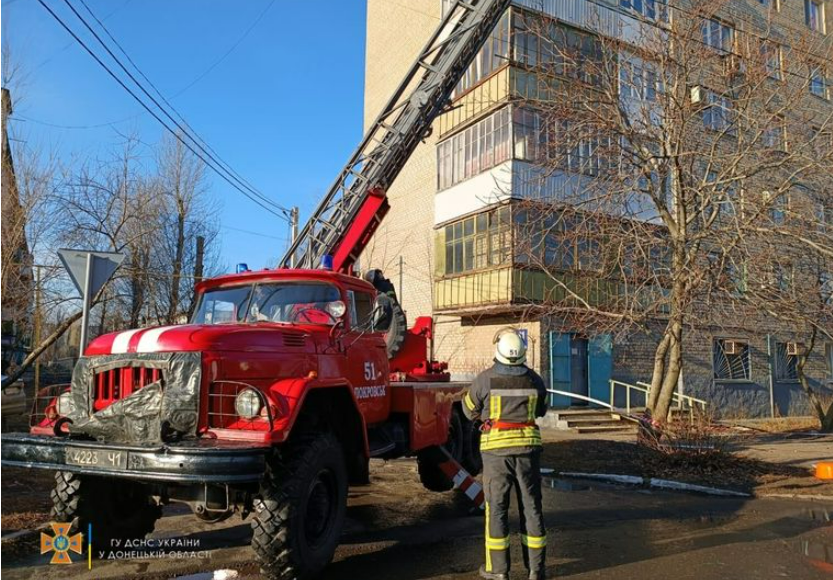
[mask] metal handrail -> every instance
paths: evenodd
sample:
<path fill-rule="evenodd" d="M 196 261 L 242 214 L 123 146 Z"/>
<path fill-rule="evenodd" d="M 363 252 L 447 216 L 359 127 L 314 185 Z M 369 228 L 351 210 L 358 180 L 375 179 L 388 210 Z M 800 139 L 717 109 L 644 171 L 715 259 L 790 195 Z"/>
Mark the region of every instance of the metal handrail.
<path fill-rule="evenodd" d="M 635 422 L 640 422 L 636 417 L 630 416 L 629 412 L 624 412 L 623 410 L 616 407 L 611 403 L 607 403 L 603 401 L 593 398 L 575 393 L 554 389 L 547 389 L 548 393 L 565 396 L 578 399 L 599 405 L 607 408 L 618 415 L 622 418 Z"/>
<path fill-rule="evenodd" d="M 631 391 L 636 391 L 645 395 L 646 400 L 650 392 L 651 387 L 649 384 L 639 381 L 635 385 L 611 378 L 609 382 L 610 388 L 610 405 L 605 405 L 613 408 L 617 386 L 625 388 L 625 395 L 626 401 L 625 410 L 629 415 L 631 411 Z M 704 413 L 707 401 L 687 395 L 674 392 L 672 396 L 672 401 L 675 402 L 678 408 L 682 409 L 686 406 L 689 413 L 689 419 L 693 421 L 694 415 L 694 411 L 698 406 Z"/>
<path fill-rule="evenodd" d="M 688 402 L 689 409 L 693 409 L 696 405 L 700 406 L 701 410 L 705 412 L 707 401 L 687 395 L 674 392 L 672 398 L 677 401 L 678 407 L 682 407 L 683 402 Z M 650 385 L 641 381 L 637 381 L 637 385 L 644 387 L 650 390 Z"/>

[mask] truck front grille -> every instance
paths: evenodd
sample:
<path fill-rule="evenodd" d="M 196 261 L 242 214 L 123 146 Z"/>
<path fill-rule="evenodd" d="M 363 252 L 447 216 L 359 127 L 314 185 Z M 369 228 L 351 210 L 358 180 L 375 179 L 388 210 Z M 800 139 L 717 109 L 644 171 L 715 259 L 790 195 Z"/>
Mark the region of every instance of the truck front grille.
<path fill-rule="evenodd" d="M 94 392 L 93 411 L 96 412 L 106 408 L 117 401 L 127 397 L 145 386 L 158 381 L 162 379 L 162 371 L 157 368 L 135 367 L 123 367 L 96 372 L 94 380 Z"/>

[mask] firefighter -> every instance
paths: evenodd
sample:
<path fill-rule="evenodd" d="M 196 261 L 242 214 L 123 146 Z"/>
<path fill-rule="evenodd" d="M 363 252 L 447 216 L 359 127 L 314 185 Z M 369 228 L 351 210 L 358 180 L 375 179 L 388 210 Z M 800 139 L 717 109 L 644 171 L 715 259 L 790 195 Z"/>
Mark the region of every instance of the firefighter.
<path fill-rule="evenodd" d="M 511 491 L 515 489 L 519 501 L 520 529 L 525 564 L 531 580 L 544 580 L 545 573 L 546 532 L 543 519 L 540 467 L 541 435 L 535 420 L 546 413 L 546 391 L 542 378 L 526 366 L 526 345 L 514 329 L 504 329 L 496 334 L 494 365 L 477 376 L 464 398 L 463 408 L 467 417 L 474 421 L 481 421 L 481 449 L 483 460 L 483 480 L 486 503 L 485 514 L 485 565 L 480 567 L 480 577 L 492 580 L 507 580 L 510 567 L 508 515 Z"/>

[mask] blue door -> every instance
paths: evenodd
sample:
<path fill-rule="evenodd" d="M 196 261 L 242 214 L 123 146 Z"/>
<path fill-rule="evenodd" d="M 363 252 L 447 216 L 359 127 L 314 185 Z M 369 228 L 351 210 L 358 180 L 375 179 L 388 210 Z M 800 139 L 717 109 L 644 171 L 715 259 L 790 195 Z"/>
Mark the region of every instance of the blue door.
<path fill-rule="evenodd" d="M 572 392 L 605 402 L 609 400 L 609 383 L 612 373 L 612 336 L 608 334 L 598 335 L 587 340 L 575 337 L 572 333 L 562 333 L 550 332 L 550 366 L 551 388 L 566 392 Z M 583 401 L 563 395 L 551 394 L 549 404 L 553 407 L 564 407 L 584 405 Z M 574 369 L 586 369 L 582 377 L 575 376 Z M 578 356 L 582 360 L 572 360 Z"/>
<path fill-rule="evenodd" d="M 571 360 L 570 356 L 571 340 L 571 335 L 553 332 L 549 332 L 550 346 L 550 368 L 551 388 L 562 391 L 571 392 Z M 571 405 L 571 399 L 564 395 L 560 395 L 550 394 L 549 405 L 553 407 L 567 407 Z"/>
<path fill-rule="evenodd" d="M 602 401 L 608 401 L 610 397 L 610 388 L 609 383 L 612 373 L 612 336 L 609 334 L 602 334 L 594 337 L 589 340 L 588 354 L 588 385 L 589 396 L 594 399 Z"/>

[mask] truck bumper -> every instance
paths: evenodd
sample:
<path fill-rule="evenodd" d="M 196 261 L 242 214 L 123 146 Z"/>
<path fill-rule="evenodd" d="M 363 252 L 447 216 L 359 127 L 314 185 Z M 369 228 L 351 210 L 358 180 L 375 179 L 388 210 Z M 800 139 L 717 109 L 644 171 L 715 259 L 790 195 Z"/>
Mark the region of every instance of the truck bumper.
<path fill-rule="evenodd" d="M 2 465 L 52 470 L 136 480 L 177 483 L 249 483 L 259 481 L 264 473 L 269 447 L 215 440 L 200 440 L 144 446 L 72 440 L 65 438 L 17 433 L 3 434 L 0 444 L 2 448 Z M 77 459 L 68 460 L 68 455 Z"/>

